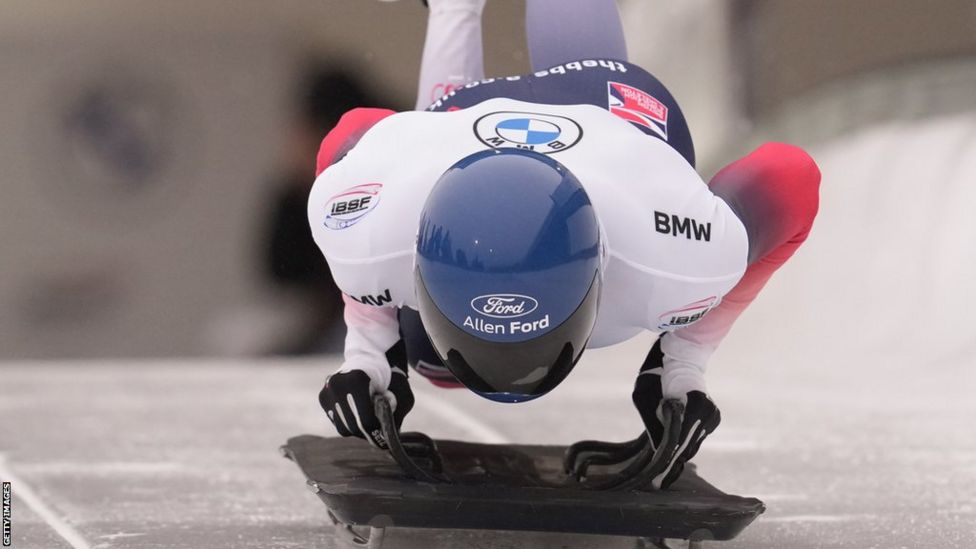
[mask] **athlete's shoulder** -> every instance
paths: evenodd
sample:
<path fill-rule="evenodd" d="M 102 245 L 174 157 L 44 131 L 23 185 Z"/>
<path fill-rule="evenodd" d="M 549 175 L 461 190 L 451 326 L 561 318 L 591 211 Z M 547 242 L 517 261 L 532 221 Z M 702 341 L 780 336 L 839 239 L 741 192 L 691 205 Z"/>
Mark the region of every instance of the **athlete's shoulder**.
<path fill-rule="evenodd" d="M 393 110 L 374 108 L 355 108 L 344 113 L 334 128 L 326 135 L 321 144 L 316 159 L 316 176 L 343 157 L 350 149 L 356 145 L 363 135 L 380 121 L 394 114 Z"/>
<path fill-rule="evenodd" d="M 633 188 L 603 199 L 609 210 L 601 219 L 610 235 L 609 253 L 654 277 L 690 281 L 713 280 L 740 276 L 748 258 L 748 241 L 744 226 L 724 201 L 712 194 L 703 183 L 698 187 L 690 176 L 681 180 L 691 188 L 683 190 L 671 185 L 667 174 L 651 172 L 643 178 L 646 189 Z"/>
<path fill-rule="evenodd" d="M 412 282 L 412 257 L 420 212 L 433 184 L 454 162 L 477 149 L 477 140 L 463 140 L 461 135 L 470 132 L 470 124 L 464 123 L 466 116 L 454 117 L 452 113 L 429 113 L 412 111 L 388 115 L 378 121 L 360 136 L 356 144 L 317 177 L 309 196 L 307 215 L 313 238 L 328 262 L 336 283 L 343 292 L 358 299 L 373 296 L 386 303 L 411 305 L 413 299 Z"/>

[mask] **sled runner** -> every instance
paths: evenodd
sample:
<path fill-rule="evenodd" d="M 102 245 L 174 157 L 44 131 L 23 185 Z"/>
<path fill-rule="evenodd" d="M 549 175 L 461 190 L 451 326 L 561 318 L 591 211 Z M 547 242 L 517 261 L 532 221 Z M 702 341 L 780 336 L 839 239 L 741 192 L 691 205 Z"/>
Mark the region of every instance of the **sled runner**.
<path fill-rule="evenodd" d="M 627 443 L 582 442 L 569 447 L 556 446 L 480 444 L 445 440 L 435 442 L 420 433 L 397 433 L 387 401 L 381 397 L 374 401 L 391 451 L 376 450 L 357 438 L 328 438 L 306 435 L 291 438 L 280 450 L 304 472 L 309 487 L 325 504 L 338 532 L 358 545 L 379 548 L 388 527 L 537 531 L 628 536 L 638 538 L 639 546 L 666 547 L 665 539 L 689 540 L 688 547 L 702 547 L 702 541 L 733 539 L 765 509 L 760 500 L 723 493 L 700 477 L 691 463 L 669 489 L 657 490 L 649 486 L 661 453 L 650 452 L 645 435 Z M 665 416 L 675 431 L 681 416 L 665 409 Z M 604 465 L 614 472 L 588 475 L 590 466 Z M 354 527 L 367 529 L 360 534 Z"/>

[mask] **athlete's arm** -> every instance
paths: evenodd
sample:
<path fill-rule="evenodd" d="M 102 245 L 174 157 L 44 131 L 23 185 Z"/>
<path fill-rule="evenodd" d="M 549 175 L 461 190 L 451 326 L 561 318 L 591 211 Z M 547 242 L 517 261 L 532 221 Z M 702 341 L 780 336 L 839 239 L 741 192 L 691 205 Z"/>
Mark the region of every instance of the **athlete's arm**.
<path fill-rule="evenodd" d="M 393 408 L 396 425 L 398 430 L 405 416 L 413 406 L 414 398 L 407 379 L 404 349 L 400 338 L 395 308 L 370 307 L 344 297 L 346 305 L 344 316 L 348 328 L 343 366 L 334 374 L 328 377 L 319 395 L 319 402 L 341 436 L 355 436 L 364 438 L 377 447 L 386 448 L 387 444 L 373 407 L 372 396 L 378 393 L 385 395 Z"/>
<path fill-rule="evenodd" d="M 395 309 L 389 308 L 368 306 L 351 299 L 344 293 L 343 298 L 345 303 L 344 318 L 348 331 L 346 341 L 346 365 L 386 364 L 384 353 L 398 340 Z M 389 109 L 357 108 L 349 111 L 342 116 L 339 122 L 324 139 L 317 156 L 316 176 L 320 175 L 328 167 L 338 161 L 353 148 L 362 136 L 379 121 L 393 114 Z M 389 372 L 387 367 L 385 372 L 380 371 L 376 372 L 380 380 L 389 383 Z M 313 223 L 318 220 L 309 220 Z"/>
<path fill-rule="evenodd" d="M 376 393 L 391 395 L 398 427 L 413 405 L 413 396 L 408 385 L 405 364 L 395 369 L 391 361 L 400 338 L 395 308 L 363 305 L 343 293 L 344 306 L 344 319 L 347 329 L 342 367 L 327 379 L 319 395 L 319 402 L 341 436 L 362 436 L 378 447 L 385 447 L 378 420 L 373 410 L 371 396 Z M 334 129 L 324 138 L 317 156 L 316 177 L 344 157 L 375 124 L 395 112 L 385 109 L 357 108 L 344 114 Z M 318 222 L 312 215 L 314 198 L 310 198 L 310 225 Z"/>
<path fill-rule="evenodd" d="M 679 396 L 693 390 L 705 391 L 702 373 L 709 357 L 729 331 L 738 317 L 755 298 L 776 270 L 786 262 L 806 239 L 818 210 L 820 171 L 811 157 L 799 147 L 778 143 L 768 143 L 721 170 L 709 183 L 712 192 L 727 202 L 745 226 L 749 243 L 749 264 L 745 274 L 719 305 L 698 322 L 674 331 L 662 338 L 662 348 L 666 357 L 663 380 L 665 396 Z"/>
<path fill-rule="evenodd" d="M 322 142 L 317 156 L 316 169 L 316 178 L 328 167 L 338 161 L 353 148 L 362 136 L 379 121 L 396 112 L 388 109 L 372 108 L 355 108 L 345 113 L 337 124 L 326 136 Z"/>
<path fill-rule="evenodd" d="M 400 339 L 396 310 L 392 307 L 379 307 L 361 304 L 343 293 L 344 309 L 344 319 L 347 329 L 342 370 L 357 369 L 366 371 L 374 384 L 374 390 L 383 391 L 388 386 L 390 379 L 390 367 L 386 354 Z"/>

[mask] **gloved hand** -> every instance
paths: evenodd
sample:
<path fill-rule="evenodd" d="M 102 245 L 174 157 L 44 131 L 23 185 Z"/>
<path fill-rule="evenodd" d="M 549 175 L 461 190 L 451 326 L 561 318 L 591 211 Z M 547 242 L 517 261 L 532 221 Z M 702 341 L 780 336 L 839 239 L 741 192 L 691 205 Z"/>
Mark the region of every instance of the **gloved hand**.
<path fill-rule="evenodd" d="M 669 445 L 670 456 L 651 483 L 657 488 L 668 488 L 680 475 L 686 462 L 692 459 L 699 449 L 706 436 L 715 430 L 721 421 L 720 410 L 703 391 L 693 390 L 683 395 L 686 401 L 678 439 Z M 664 437 L 665 427 L 663 423 L 662 406 L 665 399 L 663 392 L 661 379 L 664 372 L 664 354 L 661 348 L 661 341 L 667 335 L 662 335 L 655 343 L 643 364 L 632 394 L 632 398 L 648 433 L 652 447 L 656 451 L 661 444 Z"/>
<path fill-rule="evenodd" d="M 375 385 L 367 372 L 358 369 L 339 372 L 329 377 L 319 395 L 320 404 L 335 427 L 340 436 L 355 436 L 364 438 L 377 448 L 386 449 L 387 445 L 379 420 L 375 413 L 372 400 Z M 408 382 L 406 371 L 400 367 L 393 366 L 389 387 L 384 393 L 391 405 L 397 430 L 401 426 L 404 418 L 414 405 L 414 397 Z"/>

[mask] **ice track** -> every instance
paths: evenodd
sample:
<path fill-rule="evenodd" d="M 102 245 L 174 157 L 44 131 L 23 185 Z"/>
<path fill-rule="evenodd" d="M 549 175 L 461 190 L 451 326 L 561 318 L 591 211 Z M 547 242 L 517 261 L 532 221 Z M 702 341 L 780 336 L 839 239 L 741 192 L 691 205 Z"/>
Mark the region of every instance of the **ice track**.
<path fill-rule="evenodd" d="M 770 510 L 727 548 L 838 547 L 976 547 L 976 363 L 976 335 L 969 311 L 976 298 L 976 255 L 971 244 L 976 222 L 969 210 L 976 201 L 976 118 L 958 117 L 921 123 L 893 124 L 857 133 L 813 151 L 824 171 L 822 212 L 809 242 L 773 281 L 714 358 L 709 375 L 710 390 L 723 411 L 724 422 L 697 459 L 703 475 L 727 491 L 764 498 Z M 305 361 L 209 361 L 61 363 L 7 363 L 0 366 L 0 476 L 13 481 L 13 548 L 57 549 L 337 547 L 320 502 L 305 490 L 300 474 L 275 451 L 289 435 L 330 432 L 314 398 L 324 378 L 339 362 L 327 358 Z M 438 436 L 493 442 L 568 442 L 582 438 L 625 439 L 640 428 L 629 401 L 631 379 L 649 342 L 643 338 L 614 349 L 589 351 L 573 376 L 549 397 L 519 406 L 492 404 L 460 391 L 442 391 L 414 377 L 418 403 L 406 426 Z M 393 531 L 387 542 L 392 547 L 632 547 L 632 540 L 516 533 Z"/>

